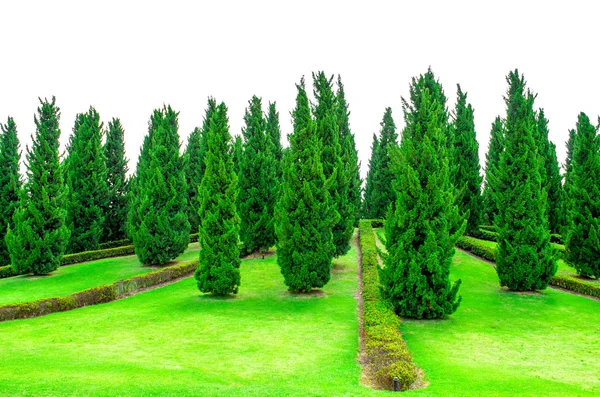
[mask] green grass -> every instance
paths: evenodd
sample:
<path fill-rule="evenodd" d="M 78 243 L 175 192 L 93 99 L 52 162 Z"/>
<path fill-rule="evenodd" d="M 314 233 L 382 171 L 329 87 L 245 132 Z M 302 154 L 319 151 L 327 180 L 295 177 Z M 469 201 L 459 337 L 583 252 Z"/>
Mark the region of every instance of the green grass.
<path fill-rule="evenodd" d="M 4 279 L 0 279 L 0 305 L 24 302 L 53 297 L 61 297 L 90 288 L 152 271 L 157 269 L 141 265 L 136 255 L 111 258 L 60 267 L 49 275 L 41 276 L 24 275 Z M 177 260 L 192 260 L 197 257 L 199 248 L 198 243 L 193 243 Z"/>

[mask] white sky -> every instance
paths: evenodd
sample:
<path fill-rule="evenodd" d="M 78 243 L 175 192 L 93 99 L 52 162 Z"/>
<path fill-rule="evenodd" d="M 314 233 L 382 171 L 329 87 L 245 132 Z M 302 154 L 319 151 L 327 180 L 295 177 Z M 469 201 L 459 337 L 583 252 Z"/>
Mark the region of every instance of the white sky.
<path fill-rule="evenodd" d="M 426 71 L 429 64 L 443 85 L 452 110 L 458 82 L 475 108 L 475 120 L 482 164 L 488 144 L 490 126 L 496 115 L 504 115 L 505 75 L 515 67 L 525 74 L 529 87 L 538 94 L 535 106 L 545 108 L 550 124 L 550 139 L 557 144 L 559 161 L 563 163 L 568 129 L 574 127 L 579 111 L 585 111 L 594 122 L 600 110 L 600 74 L 598 68 L 598 7 L 591 1 L 353 1 L 214 1 L 206 2 L 160 1 L 73 1 L 49 1 L 8 1 L 0 3 L 0 121 L 5 123 L 7 116 L 15 117 L 23 150 L 31 141 L 38 98 L 56 96 L 61 112 L 62 147 L 71 133 L 75 115 L 94 105 L 106 124 L 113 117 L 119 117 L 123 123 L 130 169 L 134 168 L 151 111 L 165 103 L 180 112 L 180 134 L 183 148 L 192 129 L 201 124 L 208 95 L 227 104 L 232 134 L 240 134 L 244 110 L 252 95 L 261 96 L 266 109 L 267 101 L 277 101 L 284 136 L 292 130 L 289 112 L 293 107 L 296 93 L 295 84 L 304 74 L 312 90 L 311 71 L 323 70 L 328 74 L 341 74 L 351 112 L 351 129 L 355 134 L 364 176 L 367 170 L 372 134 L 378 130 L 385 107 L 391 106 L 397 126 L 403 126 L 400 96 L 407 97 L 410 79 Z"/>

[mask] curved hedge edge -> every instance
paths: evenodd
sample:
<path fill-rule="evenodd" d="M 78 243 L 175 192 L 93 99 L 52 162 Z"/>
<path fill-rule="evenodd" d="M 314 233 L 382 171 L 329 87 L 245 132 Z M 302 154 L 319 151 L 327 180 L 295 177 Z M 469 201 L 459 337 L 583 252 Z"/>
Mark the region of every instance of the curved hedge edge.
<path fill-rule="evenodd" d="M 591 285 L 572 276 L 566 275 L 555 275 L 550 281 L 550 285 L 558 287 L 577 293 L 593 297 L 600 298 L 600 286 Z M 472 253 L 473 254 L 493 262 L 495 262 L 495 249 L 484 246 L 476 239 L 469 237 L 462 237 L 457 241 L 456 246 Z"/>
<path fill-rule="evenodd" d="M 416 382 L 418 370 L 414 364 L 399 330 L 400 320 L 386 301 L 381 298 L 380 289 L 377 250 L 374 233 L 370 220 L 362 220 L 359 224 L 359 244 L 362 260 L 361 269 L 363 308 L 363 328 L 366 366 L 371 378 L 379 388 L 393 390 L 393 378 L 398 376 L 400 388 L 405 391 Z"/>
<path fill-rule="evenodd" d="M 0 322 L 5 321 L 37 317 L 53 313 L 71 310 L 86 306 L 109 302 L 129 296 L 146 288 L 159 285 L 179 278 L 193 274 L 198 264 L 197 259 L 144 274 L 121 280 L 108 284 L 95 287 L 63 297 L 46 298 L 35 301 L 0 306 Z"/>

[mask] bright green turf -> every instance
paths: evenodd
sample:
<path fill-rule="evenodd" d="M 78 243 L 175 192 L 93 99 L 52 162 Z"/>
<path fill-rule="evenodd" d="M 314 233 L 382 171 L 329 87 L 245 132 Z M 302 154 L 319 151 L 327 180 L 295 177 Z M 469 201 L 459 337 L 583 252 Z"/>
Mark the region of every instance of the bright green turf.
<path fill-rule="evenodd" d="M 600 303 L 591 299 L 554 290 L 531 294 L 512 293 L 499 288 L 497 276 L 493 267 L 462 252 L 457 252 L 451 272 L 451 279 L 461 278 L 463 282 L 460 292 L 463 296 L 462 304 L 456 313 L 446 320 L 428 321 L 403 320 L 401 327 L 409 348 L 416 362 L 425 372 L 430 383 L 430 387 L 408 394 L 419 396 L 600 396 L 600 357 L 597 352 L 600 338 Z"/>
<path fill-rule="evenodd" d="M 63 266 L 46 276 L 20 276 L 0 279 L 0 305 L 30 301 L 46 298 L 64 296 L 93 287 L 114 282 L 115 281 L 156 270 L 156 268 L 142 266 L 135 255 L 122 257 L 110 258 L 78 264 Z M 176 260 L 189 260 L 197 257 L 199 248 L 198 243 L 190 244 L 189 249 Z"/>

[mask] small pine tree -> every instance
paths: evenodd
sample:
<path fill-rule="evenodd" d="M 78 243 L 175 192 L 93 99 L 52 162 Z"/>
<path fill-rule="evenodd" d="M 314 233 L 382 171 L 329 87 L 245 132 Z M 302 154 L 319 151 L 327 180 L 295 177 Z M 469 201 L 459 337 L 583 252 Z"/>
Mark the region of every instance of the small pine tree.
<path fill-rule="evenodd" d="M 269 110 L 266 119 L 266 133 L 270 138 L 273 145 L 272 151 L 274 156 L 276 160 L 276 165 L 278 180 L 281 181 L 281 163 L 283 155 L 283 150 L 281 140 L 281 132 L 279 120 L 279 114 L 276 108 L 276 102 L 272 102 L 274 103 L 269 103 Z"/>
<path fill-rule="evenodd" d="M 451 181 L 458 193 L 457 202 L 460 214 L 468 214 L 467 221 L 466 233 L 472 235 L 478 232 L 482 217 L 481 178 L 478 151 L 479 147 L 474 126 L 474 112 L 471 104 L 467 104 L 467 97 L 458 84 L 457 89 L 457 101 L 454 114 L 454 121 L 452 125 L 452 135 L 454 144 L 451 150 Z"/>
<path fill-rule="evenodd" d="M 66 223 L 70 230 L 70 238 L 67 247 L 67 253 L 88 251 L 97 249 L 103 233 L 106 206 L 108 197 L 107 172 L 104 154 L 102 146 L 103 128 L 98 112 L 91 106 L 87 113 L 77 115 L 75 125 L 68 149 L 68 156 L 64 164 L 65 185 L 67 186 L 66 206 L 67 214 Z"/>
<path fill-rule="evenodd" d="M 493 193 L 498 210 L 494 226 L 498 233 L 498 247 L 496 261 L 500 285 L 519 291 L 545 289 L 556 272 L 557 268 L 550 240 L 548 225 L 546 196 L 542 189 L 540 172 L 541 164 L 536 142 L 537 125 L 533 108 L 534 96 L 529 90 L 525 91 L 525 80 L 516 70 L 507 76 L 509 87 L 505 100 L 507 107 L 507 115 L 503 141 L 505 149 L 500 156 L 500 162 L 495 176 L 495 189 Z"/>
<path fill-rule="evenodd" d="M 195 274 L 198 288 L 201 292 L 219 295 L 236 294 L 240 283 L 240 252 L 238 247 L 239 229 L 240 220 L 236 210 L 237 178 L 233 170 L 233 162 L 226 106 L 222 102 L 214 111 L 211 117 L 207 137 L 206 168 L 200 191 L 200 218 L 199 241 L 200 245 L 199 264 Z"/>
<path fill-rule="evenodd" d="M 178 115 L 170 106 L 166 106 L 157 113 L 161 116 L 153 121 L 152 141 L 148 153 L 148 162 L 142 169 L 143 173 L 138 175 L 138 205 L 132 210 L 137 212 L 137 217 L 140 221 L 139 226 L 133 233 L 133 241 L 136 254 L 142 264 L 149 265 L 163 265 L 183 253 L 189 244 L 190 225 L 186 214 L 187 204 L 186 194 L 187 189 L 183 167 L 183 159 L 179 152 L 180 145 L 178 131 Z"/>
<path fill-rule="evenodd" d="M 379 141 L 376 134 L 373 134 L 373 142 L 371 146 L 371 156 L 369 162 L 369 166 L 365 185 L 364 196 L 361 205 L 361 215 L 363 219 L 373 219 L 374 217 L 373 196 L 375 187 L 375 178 L 378 168 L 377 162 L 379 158 Z"/>
<path fill-rule="evenodd" d="M 297 86 L 298 92 L 296 100 L 296 107 L 292 113 L 294 128 L 293 133 L 289 135 L 290 146 L 285 152 L 282 165 L 283 173 L 282 191 L 276 209 L 277 259 L 285 284 L 291 292 L 308 292 L 315 288 L 321 288 L 329 281 L 331 265 L 335 250 L 333 240 L 332 227 L 337 221 L 338 214 L 330 208 L 333 207 L 326 184 L 321 161 L 322 148 L 317 133 L 315 123 L 311 116 L 308 100 L 303 79 Z"/>
<path fill-rule="evenodd" d="M 378 150 L 375 154 L 377 155 L 376 166 L 374 170 L 373 183 L 373 192 L 371 198 L 372 203 L 370 204 L 372 209 L 370 218 L 380 219 L 384 219 L 390 206 L 395 200 L 395 193 L 391 183 L 395 178 L 394 172 L 391 167 L 390 151 L 398 145 L 397 140 L 396 126 L 392 117 L 392 111 L 388 106 L 385 110 L 381 124 L 381 129 Z"/>
<path fill-rule="evenodd" d="M 568 230 L 566 238 L 567 262 L 576 269 L 580 276 L 600 278 L 600 185 L 597 180 L 600 173 L 600 136 L 598 132 L 598 128 L 593 126 L 585 113 L 579 113 L 572 155 L 570 183 L 570 199 L 568 215 Z"/>
<path fill-rule="evenodd" d="M 107 208 L 105 210 L 106 220 L 105 218 L 103 240 L 104 242 L 120 240 L 126 238 L 126 228 L 128 209 L 129 180 L 127 180 L 128 162 L 125 153 L 124 130 L 118 118 L 114 118 L 109 122 L 106 140 L 103 150 L 106 164 L 106 182 L 108 190 Z"/>
<path fill-rule="evenodd" d="M 8 228 L 6 240 L 10 254 L 13 268 L 18 273 L 48 274 L 58 268 L 71 233 L 65 223 L 66 214 L 63 182 L 59 160 L 59 146 L 60 130 L 59 125 L 60 111 L 53 96 L 51 102 L 41 100 L 35 118 L 36 130 L 31 149 L 27 149 L 27 179 L 20 200 L 20 204 L 14 215 L 14 228 Z"/>
<path fill-rule="evenodd" d="M 498 116 L 492 124 L 490 140 L 488 151 L 486 155 L 485 182 L 483 196 L 484 216 L 484 220 L 490 225 L 494 224 L 495 217 L 498 213 L 498 208 L 495 201 L 493 192 L 495 191 L 494 178 L 495 173 L 497 172 L 500 161 L 500 156 L 503 150 L 504 124 L 501 118 Z"/>
<path fill-rule="evenodd" d="M 21 187 L 21 178 L 19 172 L 19 165 L 20 157 L 16 123 L 12 117 L 8 117 L 7 124 L 0 124 L 0 128 L 2 132 L 0 139 L 0 266 L 5 266 L 10 265 L 11 261 L 7 245 L 5 241 L 6 234 L 8 227 L 14 228 L 13 215 L 17 209 L 19 204 L 19 194 Z"/>
<path fill-rule="evenodd" d="M 444 104 L 431 93 L 441 92 L 441 87 L 431 87 L 431 81 L 438 85 L 430 69 L 427 75 L 412 79 L 410 91 L 410 103 L 403 99 L 406 126 L 403 132 L 400 147 L 390 151 L 396 178 L 394 185 L 396 198 L 385 224 L 387 255 L 384 268 L 379 271 L 384 295 L 392 304 L 396 312 L 402 316 L 417 318 L 439 318 L 456 312 L 462 298 L 458 294 L 460 280 L 452 284 L 449 279 L 449 272 L 454 252 L 454 245 L 466 226 L 465 220 L 460 226 L 454 223 L 458 221 L 458 209 L 454 202 L 454 188 L 450 180 Z"/>

